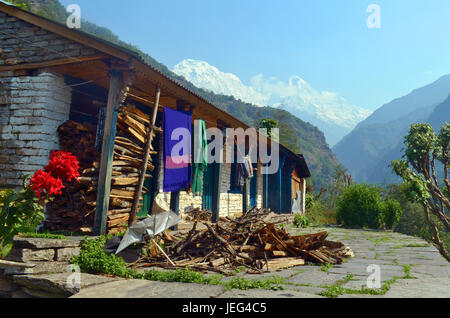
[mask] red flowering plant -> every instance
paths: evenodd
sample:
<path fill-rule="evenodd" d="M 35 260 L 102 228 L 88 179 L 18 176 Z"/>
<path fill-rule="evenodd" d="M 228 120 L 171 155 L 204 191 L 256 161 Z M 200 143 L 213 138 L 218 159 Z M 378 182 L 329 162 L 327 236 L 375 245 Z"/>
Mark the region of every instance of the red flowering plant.
<path fill-rule="evenodd" d="M 79 173 L 79 163 L 76 157 L 68 152 L 53 150 L 50 159 L 48 166 L 37 171 L 28 182 L 29 176 L 24 178 L 23 189 L 18 193 L 14 190 L 10 189 L 0 190 L 0 258 L 5 257 L 11 251 L 14 236 L 22 232 L 34 231 L 37 225 L 43 221 L 44 217 L 44 208 L 46 203 L 54 198 L 55 195 L 61 195 L 64 188 L 64 181 L 71 182 L 73 179 L 78 181 Z"/>

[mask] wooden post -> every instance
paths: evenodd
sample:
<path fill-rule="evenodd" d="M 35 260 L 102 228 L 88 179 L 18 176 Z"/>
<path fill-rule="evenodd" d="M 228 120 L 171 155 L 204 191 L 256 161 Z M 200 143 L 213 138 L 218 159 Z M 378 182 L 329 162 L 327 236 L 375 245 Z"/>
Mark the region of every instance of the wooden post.
<path fill-rule="evenodd" d="M 180 197 L 180 192 L 181 191 L 171 192 L 170 208 L 178 217 L 179 215 Z M 178 230 L 178 225 L 175 225 L 170 229 L 175 231 Z"/>
<path fill-rule="evenodd" d="M 307 179 L 303 178 L 301 180 L 301 198 L 302 214 L 305 215 L 306 215 L 306 180 Z"/>
<path fill-rule="evenodd" d="M 107 222 L 107 216 L 109 208 L 113 156 L 113 152 L 115 140 L 118 111 L 120 104 L 120 94 L 122 82 L 122 72 L 114 70 L 111 73 L 108 96 L 105 124 L 103 136 L 102 146 L 100 167 L 98 179 L 97 194 L 97 200 L 94 230 L 95 235 L 102 235 L 106 234 Z"/>
<path fill-rule="evenodd" d="M 249 208 L 249 203 L 250 183 L 250 179 L 246 179 L 245 182 L 243 189 L 243 212 L 244 214 L 248 212 Z"/>
<path fill-rule="evenodd" d="M 152 141 L 153 139 L 153 135 L 155 131 L 155 127 L 158 111 L 161 92 L 159 86 L 157 86 L 156 91 L 155 97 L 155 101 L 151 125 L 149 128 L 149 132 L 147 136 L 144 152 L 143 164 L 140 173 L 139 179 L 138 186 L 136 190 L 131 212 L 129 222 L 129 226 L 135 225 L 135 221 L 138 211 L 139 203 L 143 188 L 145 180 L 145 176 L 147 171 Z"/>
<path fill-rule="evenodd" d="M 214 187 L 213 204 L 212 215 L 212 221 L 213 223 L 217 223 L 219 219 L 220 213 L 220 198 L 221 194 L 222 176 L 222 162 L 218 162 L 214 164 L 215 168 Z"/>

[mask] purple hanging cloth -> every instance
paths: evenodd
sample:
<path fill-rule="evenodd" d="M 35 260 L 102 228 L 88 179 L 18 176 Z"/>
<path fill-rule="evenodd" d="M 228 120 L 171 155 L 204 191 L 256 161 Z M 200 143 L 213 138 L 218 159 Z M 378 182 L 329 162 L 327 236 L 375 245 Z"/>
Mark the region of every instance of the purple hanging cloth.
<path fill-rule="evenodd" d="M 176 192 L 190 187 L 191 179 L 191 145 L 192 117 L 190 112 L 179 111 L 168 108 L 164 108 L 164 121 L 163 125 L 164 137 L 164 181 L 163 188 L 164 192 Z M 182 132 L 189 132 L 188 136 Z"/>

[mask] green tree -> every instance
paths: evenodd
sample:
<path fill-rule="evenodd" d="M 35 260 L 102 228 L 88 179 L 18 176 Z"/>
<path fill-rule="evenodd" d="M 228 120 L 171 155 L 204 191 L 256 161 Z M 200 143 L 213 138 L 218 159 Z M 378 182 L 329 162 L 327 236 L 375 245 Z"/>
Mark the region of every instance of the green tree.
<path fill-rule="evenodd" d="M 270 138 L 272 135 L 272 129 L 277 128 L 278 128 L 278 124 L 275 120 L 271 119 L 262 119 L 259 124 L 258 127 L 259 128 L 263 128 L 267 129 L 267 133 Z"/>
<path fill-rule="evenodd" d="M 391 165 L 395 173 L 402 178 L 406 188 L 408 199 L 421 204 L 424 210 L 426 219 L 431 229 L 431 241 L 445 258 L 450 262 L 450 254 L 441 238 L 440 227 L 441 225 L 448 234 L 450 227 L 450 219 L 448 215 L 450 208 L 449 190 L 450 186 L 448 175 L 448 170 L 450 163 L 449 157 L 450 139 L 450 124 L 446 123 L 441 129 L 438 136 L 429 124 L 412 124 L 410 130 L 404 141 L 405 146 L 403 159 L 393 161 Z M 437 162 L 442 163 L 444 172 L 443 185 L 442 187 L 436 173 L 436 166 Z"/>

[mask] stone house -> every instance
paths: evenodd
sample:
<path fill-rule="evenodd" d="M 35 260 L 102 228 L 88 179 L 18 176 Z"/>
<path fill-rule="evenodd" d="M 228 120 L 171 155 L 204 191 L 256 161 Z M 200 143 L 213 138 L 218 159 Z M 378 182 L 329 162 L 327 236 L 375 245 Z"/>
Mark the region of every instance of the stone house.
<path fill-rule="evenodd" d="M 0 1 L 0 188 L 17 188 L 21 186 L 24 175 L 30 174 L 46 165 L 51 151 L 59 148 L 58 127 L 69 120 L 97 125 L 101 108 L 106 112 L 102 136 L 101 162 L 98 180 L 95 233 L 105 233 L 109 204 L 109 195 L 111 180 L 111 160 L 108 156 L 114 143 L 118 110 L 124 103 L 132 103 L 150 116 L 156 103 L 160 106 L 191 111 L 194 118 L 204 118 L 207 127 L 232 128 L 250 128 L 245 123 L 225 112 L 144 62 L 138 54 L 85 33 L 78 31 Z M 271 175 L 262 174 L 264 167 L 261 163 L 255 165 L 255 177 L 242 189 L 234 187 L 235 167 L 231 164 L 214 165 L 207 176 L 203 196 L 194 196 L 187 191 L 176 193 L 163 193 L 162 188 L 163 165 L 161 151 L 158 156 L 158 167 L 153 173 L 153 193 L 149 194 L 152 200 L 157 195 L 161 196 L 180 214 L 196 207 L 211 211 L 215 216 L 231 216 L 253 207 L 268 208 L 279 213 L 291 213 L 294 200 L 300 200 L 301 212 L 305 211 L 306 178 L 311 176 L 304 158 L 280 144 L 280 159 L 282 163 L 278 173 Z M 157 121 L 161 120 L 162 112 L 158 111 Z M 156 146 L 157 150 L 162 147 L 160 139 Z"/>

